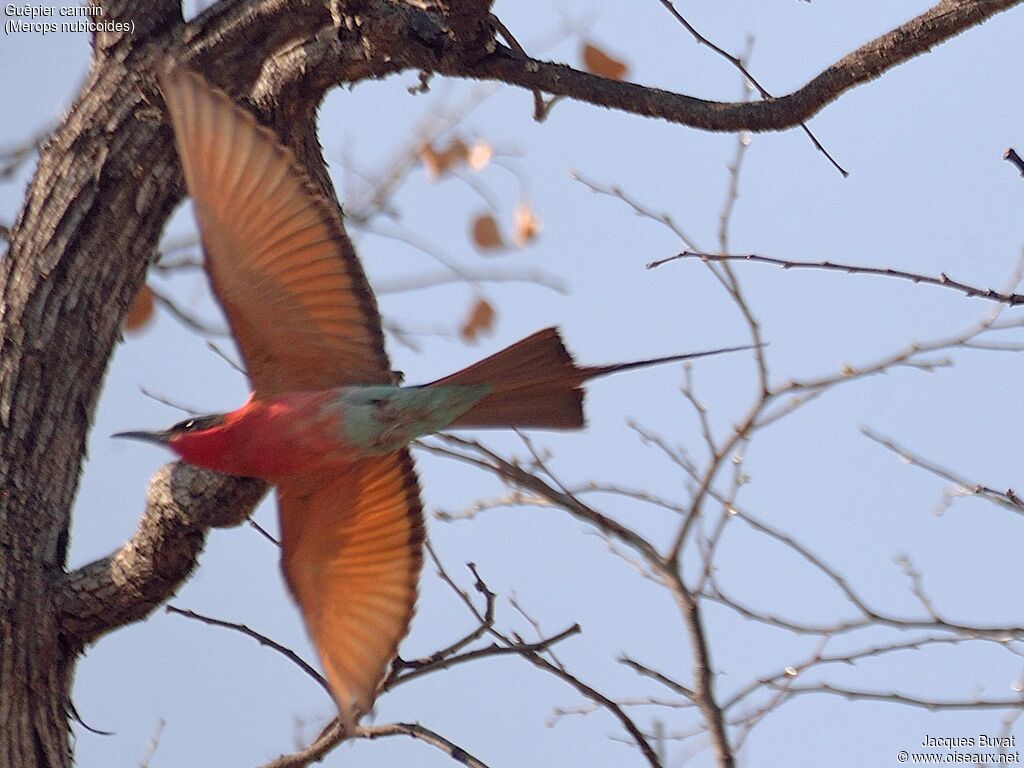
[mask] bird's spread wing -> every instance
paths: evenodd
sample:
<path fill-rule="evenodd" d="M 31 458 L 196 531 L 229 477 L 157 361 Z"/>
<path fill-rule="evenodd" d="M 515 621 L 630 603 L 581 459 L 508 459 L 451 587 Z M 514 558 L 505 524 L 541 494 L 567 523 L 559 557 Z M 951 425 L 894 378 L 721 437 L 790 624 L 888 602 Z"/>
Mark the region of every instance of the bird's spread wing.
<path fill-rule="evenodd" d="M 282 392 L 320 390 L 351 384 L 388 382 L 390 375 L 376 303 L 345 233 L 338 208 L 316 192 L 292 152 L 247 112 L 193 73 L 180 68 L 160 76 L 204 244 L 207 271 L 245 359 L 256 396 L 263 399 Z M 321 658 L 337 704 L 350 723 L 368 712 L 391 659 L 411 620 L 422 557 L 423 523 L 416 476 L 407 450 L 277 482 L 285 575 Z"/>
<path fill-rule="evenodd" d="M 287 582 L 303 613 L 310 636 L 316 646 L 339 709 L 351 723 L 369 711 L 401 638 L 406 634 L 413 612 L 422 557 L 424 528 L 415 472 L 407 450 L 364 459 L 330 472 L 287 478 L 277 484 L 283 541 L 283 567 Z"/>
<path fill-rule="evenodd" d="M 205 250 L 207 270 L 243 355 L 254 390 L 259 398 L 287 391 L 320 390 L 351 384 L 388 382 L 390 376 L 378 311 L 361 266 L 344 231 L 338 208 L 317 192 L 291 150 L 283 146 L 272 131 L 259 125 L 252 115 L 194 73 L 180 67 L 164 73 L 159 81 L 170 112 L 189 193 L 193 200 Z"/>

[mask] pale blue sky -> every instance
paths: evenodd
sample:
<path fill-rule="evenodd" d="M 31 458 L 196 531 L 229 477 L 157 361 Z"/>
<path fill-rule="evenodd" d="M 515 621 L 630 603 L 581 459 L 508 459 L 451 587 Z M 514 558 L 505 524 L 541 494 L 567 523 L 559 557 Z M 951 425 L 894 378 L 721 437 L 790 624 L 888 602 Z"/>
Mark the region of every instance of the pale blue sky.
<path fill-rule="evenodd" d="M 648 272 L 643 265 L 681 248 L 669 231 L 569 178 L 573 169 L 602 185 L 616 184 L 656 212 L 667 212 L 704 247 L 713 250 L 736 139 L 564 101 L 538 126 L 529 92 L 505 87 L 487 98 L 457 129 L 465 138 L 484 137 L 505 157 L 476 178 L 507 223 L 524 189 L 545 227 L 536 244 L 521 252 L 480 260 L 468 240 L 468 221 L 487 204 L 473 188 L 453 178 L 434 185 L 417 169 L 394 200 L 402 229 L 430 241 L 467 266 L 546 270 L 572 289 L 568 295 L 520 283 L 482 287 L 499 314 L 495 334 L 474 346 L 428 336 L 419 354 L 389 341 L 394 361 L 412 383 L 436 378 L 546 325 L 557 324 L 582 363 L 602 363 L 747 342 L 743 319 L 700 263 L 678 262 Z M 799 130 L 754 136 L 744 161 L 731 233 L 732 251 L 893 267 L 1001 288 L 1022 252 L 1024 181 L 1000 156 L 1008 145 L 1024 146 L 1020 70 L 1024 12 L 1019 7 L 842 97 L 813 120 L 810 127 L 851 175 L 843 180 Z M 952 366 L 929 373 L 905 368 L 844 385 L 757 436 L 747 456 L 740 506 L 807 545 L 881 610 L 910 617 L 923 614 L 894 558 L 909 553 L 942 615 L 979 624 L 1023 626 L 1019 517 L 978 501 L 964 500 L 936 516 L 945 485 L 868 441 L 858 430 L 869 426 L 978 482 L 1000 489 L 1021 486 L 1020 356 L 955 349 Z M 74 705 L 85 722 L 114 736 L 75 731 L 79 765 L 136 765 L 161 719 L 167 721 L 152 765 L 255 765 L 295 747 L 295 718 L 319 723 L 333 712 L 327 695 L 287 661 L 239 635 L 162 613 L 101 640 L 79 665 Z M 530 628 L 506 601 L 511 593 L 552 633 L 578 621 L 584 632 L 557 649 L 567 666 L 610 697 L 664 695 L 614 661 L 623 651 L 689 683 L 691 654 L 670 598 L 609 551 L 603 540 L 556 509 L 499 509 L 455 525 L 430 520 L 430 537 L 454 576 L 471 587 L 464 563 L 474 561 L 499 597 L 499 626 L 529 635 Z M 953 335 L 983 317 L 991 305 L 940 289 L 883 279 L 736 265 L 766 339 L 773 382 L 818 376 L 874 362 L 909 345 Z M 132 534 L 149 477 L 168 457 L 154 447 L 110 441 L 112 431 L 169 425 L 181 415 L 139 393 L 140 386 L 207 412 L 236 407 L 246 395 L 245 382 L 163 311 L 152 328 L 118 348 L 97 418 L 74 520 L 71 567 L 104 555 Z M 608 738 L 624 735 L 606 712 L 546 724 L 553 708 L 584 704 L 576 692 L 518 659 L 469 664 L 402 688 L 379 701 L 377 722 L 421 720 L 493 766 L 642 766 L 638 752 Z M 686 501 L 681 474 L 625 425 L 629 418 L 700 455 L 699 426 L 678 391 L 682 369 L 672 366 L 596 382 L 588 399 L 589 430 L 581 434 L 534 434 L 564 480 L 615 482 Z M 741 766 L 886 766 L 925 737 L 998 733 L 1002 712 L 930 712 L 887 704 L 805 695 L 788 702 L 756 727 L 739 756 Z M 929 7 L 928 2 L 747 2 L 685 7 L 690 22 L 729 51 L 756 37 L 751 70 L 773 93 L 788 93 L 856 46 Z M 494 10 L 529 51 L 551 40 L 566 19 L 631 66 L 630 79 L 693 95 L 732 101 L 742 92 L 737 72 L 694 42 L 656 2 L 498 3 Z M 357 200 L 364 183 L 341 168 L 345 157 L 372 175 L 408 144 L 427 110 L 467 99 L 481 85 L 434 80 L 430 95 L 411 97 L 411 74 L 332 93 L 321 112 L 321 140 L 343 199 Z M 252 530 L 213 531 L 198 571 L 172 603 L 251 626 L 313 658 L 278 574 L 275 551 Z M 818 673 L 807 681 L 936 698 L 1008 698 L 1023 675 L 1020 657 L 989 644 L 911 652 Z M 790 552 L 734 522 L 721 548 L 718 577 L 742 601 L 793 619 L 829 623 L 855 615 L 833 585 Z M 84 74 L 89 53 L 85 36 L 14 35 L 0 39 L 0 69 L 6 86 L 0 141 L 14 143 L 62 113 Z M 707 607 L 708 634 L 723 696 L 813 653 L 818 641 L 745 621 L 723 608 Z M 697 363 L 695 384 L 720 435 L 744 413 L 757 389 L 753 364 L 742 354 Z M 427 566 L 414 625 L 400 652 L 412 658 L 443 646 L 470 626 L 467 614 Z M 384 315 L 414 330 L 456 327 L 472 301 L 472 288 L 458 285 L 381 297 Z M 426 510 L 458 511 L 505 492 L 493 479 L 451 462 L 420 456 Z M 393 739 L 342 747 L 323 765 L 448 767 L 454 763 L 423 743 Z M 390 238 L 355 233 L 371 281 L 439 269 L 434 259 Z M 601 509 L 667 545 L 675 520 L 642 504 L 594 497 Z M 700 738 L 670 745 L 668 765 L 709 766 L 712 755 Z M 215 317 L 199 279 L 159 283 L 206 317 Z M 875 629 L 834 640 L 830 652 L 909 639 L 913 635 Z M 13 220 L 31 165 L 0 188 L 0 222 Z M 642 725 L 659 716 L 672 733 L 696 722 L 689 711 L 640 708 L 632 713 Z M 577 64 L 578 38 L 571 35 L 545 55 Z M 168 229 L 173 237 L 193 231 L 184 207 Z M 513 436 L 487 435 L 489 443 L 523 455 Z M 272 501 L 257 516 L 275 526 Z"/>

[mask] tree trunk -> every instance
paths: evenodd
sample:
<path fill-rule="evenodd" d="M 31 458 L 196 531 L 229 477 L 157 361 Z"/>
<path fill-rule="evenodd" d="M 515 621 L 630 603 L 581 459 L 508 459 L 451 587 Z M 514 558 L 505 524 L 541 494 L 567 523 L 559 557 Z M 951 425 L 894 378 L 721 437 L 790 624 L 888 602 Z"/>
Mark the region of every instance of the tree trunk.
<path fill-rule="evenodd" d="M 82 645 L 64 634 L 55 604 L 64 571 L 71 506 L 76 492 L 87 432 L 124 310 L 142 280 L 165 219 L 177 200 L 177 172 L 167 136 L 156 117 L 145 123 L 139 117 L 147 108 L 126 67 L 110 63 L 95 68 L 67 119 L 42 150 L 29 198 L 14 228 L 9 251 L 0 266 L 0 472 L 0 551 L 2 555 L 0 598 L 0 763 L 9 766 L 65 766 L 71 763 L 67 722 L 75 660 Z M 111 136 L 131 139 L 119 146 L 110 142 Z"/>

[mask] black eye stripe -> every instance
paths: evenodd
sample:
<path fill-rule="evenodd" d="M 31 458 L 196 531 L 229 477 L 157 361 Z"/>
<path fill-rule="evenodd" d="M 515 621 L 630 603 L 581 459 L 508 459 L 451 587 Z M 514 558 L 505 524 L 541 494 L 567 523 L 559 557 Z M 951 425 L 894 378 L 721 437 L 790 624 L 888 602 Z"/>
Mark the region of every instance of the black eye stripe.
<path fill-rule="evenodd" d="M 172 432 L 183 432 L 200 431 L 211 428 L 220 424 L 223 422 L 223 415 L 219 414 L 190 418 L 175 425 L 171 429 Z"/>

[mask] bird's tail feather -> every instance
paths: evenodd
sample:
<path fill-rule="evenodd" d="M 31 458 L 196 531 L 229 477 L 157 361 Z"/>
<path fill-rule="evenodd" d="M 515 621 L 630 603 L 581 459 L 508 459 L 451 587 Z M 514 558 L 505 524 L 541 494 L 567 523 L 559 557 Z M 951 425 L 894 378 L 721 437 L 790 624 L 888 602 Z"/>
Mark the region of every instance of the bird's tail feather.
<path fill-rule="evenodd" d="M 525 427 L 559 429 L 582 428 L 584 424 L 582 384 L 589 379 L 630 369 L 749 348 L 737 347 L 604 366 L 578 367 L 565 347 L 557 328 L 546 328 L 456 373 L 427 385 L 487 385 L 494 388 L 450 426 L 466 428 L 495 427 Z"/>
<path fill-rule="evenodd" d="M 584 424 L 582 383 L 587 377 L 576 365 L 555 328 L 546 328 L 454 374 L 428 385 L 487 385 L 494 388 L 451 426 L 466 428 L 491 427 L 532 427 L 562 429 L 581 428 Z"/>

